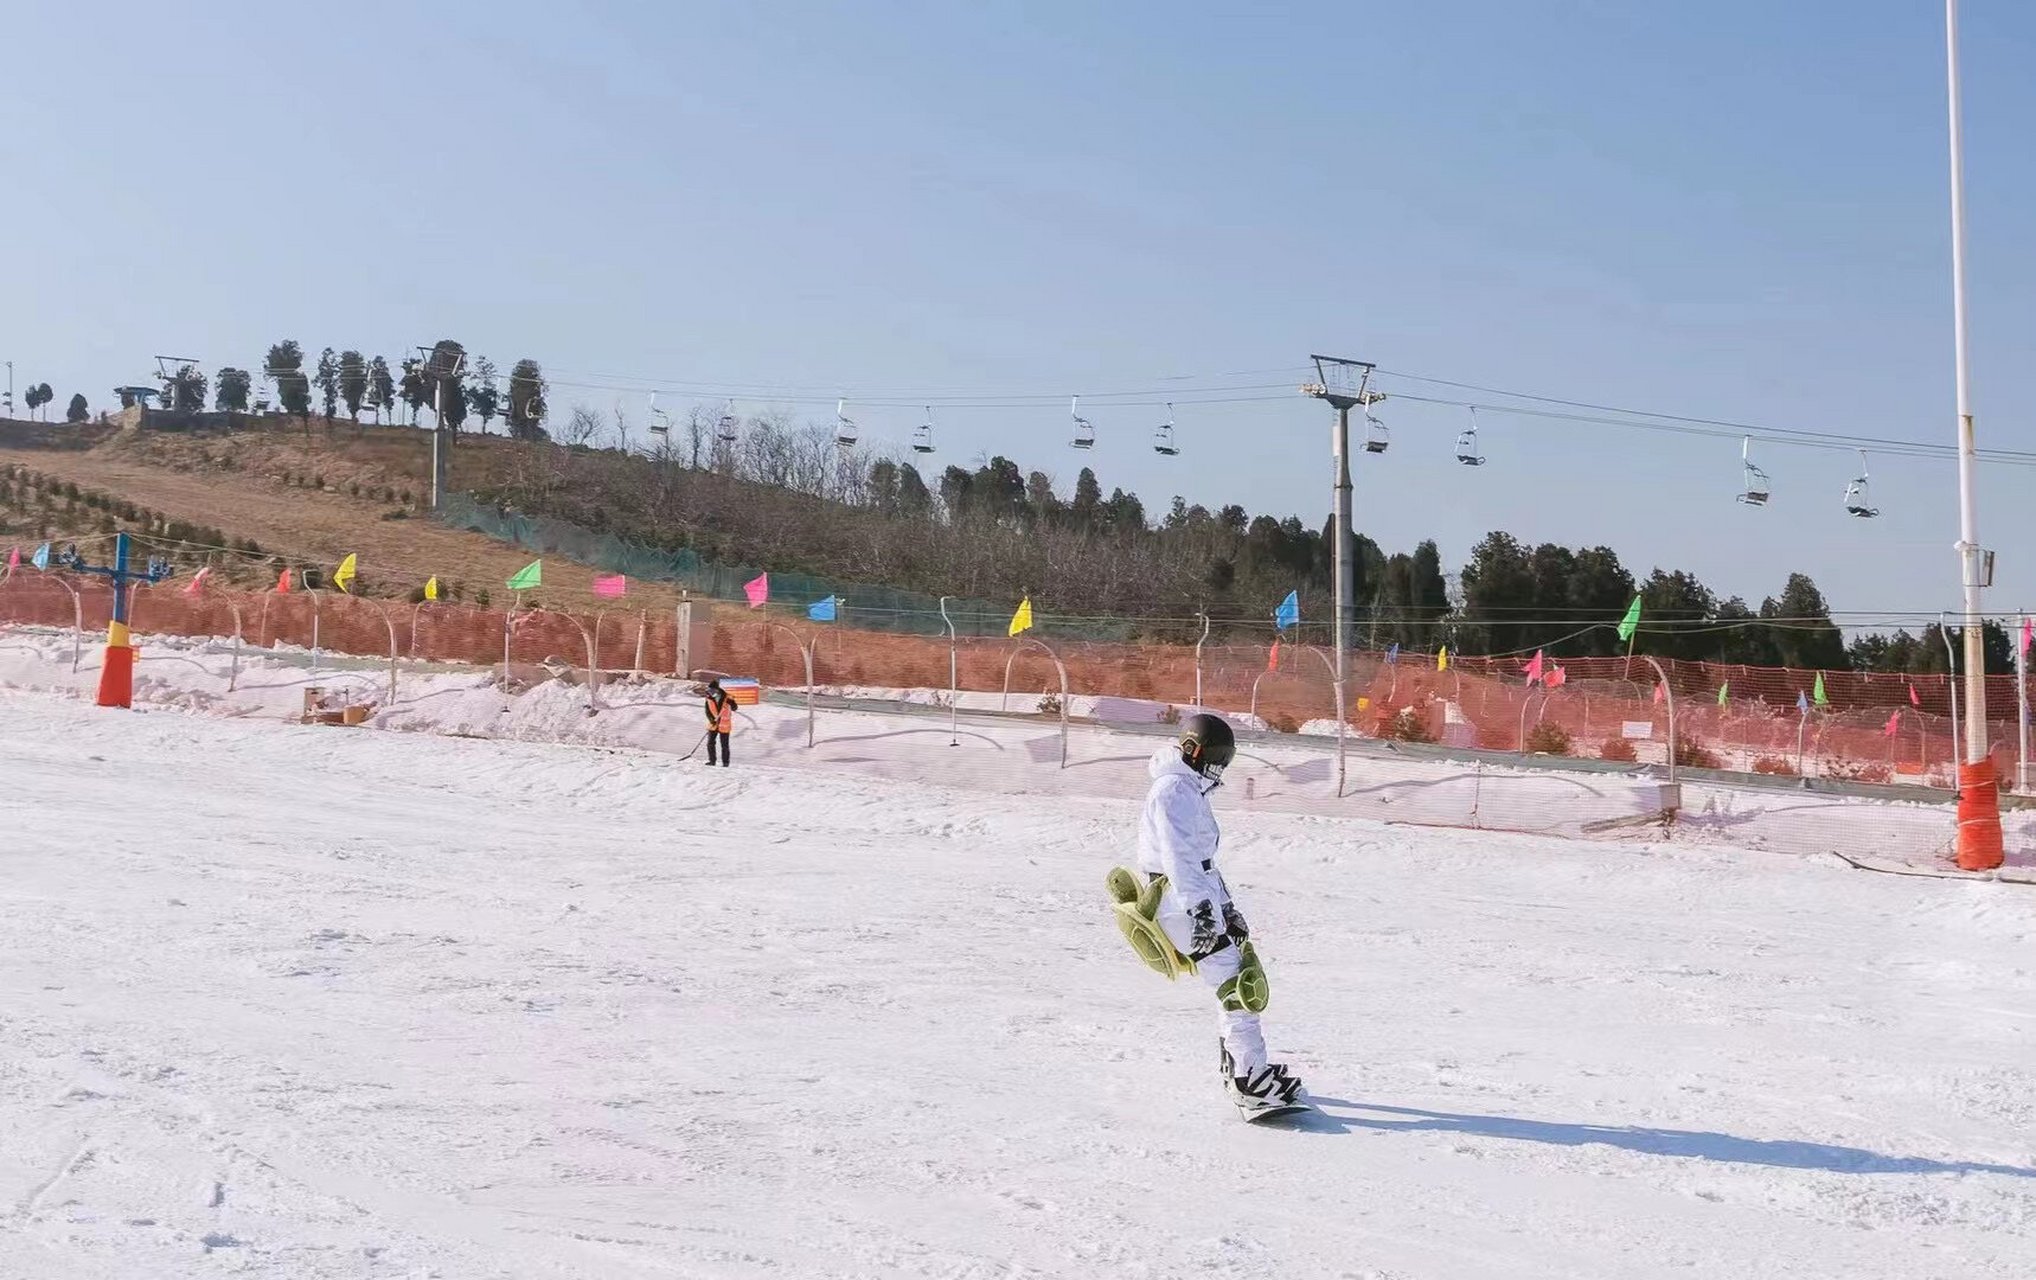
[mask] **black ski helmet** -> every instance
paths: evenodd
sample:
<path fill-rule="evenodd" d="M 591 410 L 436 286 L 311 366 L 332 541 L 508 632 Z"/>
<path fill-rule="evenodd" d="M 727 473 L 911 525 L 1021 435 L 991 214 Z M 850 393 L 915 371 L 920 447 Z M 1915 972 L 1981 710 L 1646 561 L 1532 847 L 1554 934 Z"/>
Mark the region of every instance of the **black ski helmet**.
<path fill-rule="evenodd" d="M 1198 774 L 1218 779 L 1236 755 L 1235 734 L 1226 721 L 1219 716 L 1207 713 L 1198 713 L 1186 719 L 1182 724 L 1180 746 L 1182 760 Z"/>

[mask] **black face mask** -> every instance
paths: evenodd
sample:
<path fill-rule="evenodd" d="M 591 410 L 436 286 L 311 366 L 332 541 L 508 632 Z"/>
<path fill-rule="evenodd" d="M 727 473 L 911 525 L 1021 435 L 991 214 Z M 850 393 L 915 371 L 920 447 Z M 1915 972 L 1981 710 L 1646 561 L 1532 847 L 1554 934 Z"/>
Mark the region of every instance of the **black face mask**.
<path fill-rule="evenodd" d="M 1203 765 L 1199 771 L 1200 775 L 1207 784 L 1202 790 L 1203 795 L 1207 795 L 1221 785 L 1222 779 L 1226 766 L 1222 764 L 1208 763 Z"/>

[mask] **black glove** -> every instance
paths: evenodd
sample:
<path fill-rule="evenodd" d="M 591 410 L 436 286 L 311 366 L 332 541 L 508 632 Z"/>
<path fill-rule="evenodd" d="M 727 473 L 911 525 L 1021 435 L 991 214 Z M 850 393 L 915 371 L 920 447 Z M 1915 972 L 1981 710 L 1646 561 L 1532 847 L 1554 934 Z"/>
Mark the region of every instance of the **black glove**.
<path fill-rule="evenodd" d="M 1225 932 L 1233 941 L 1242 942 L 1248 939 L 1249 933 L 1245 919 L 1233 903 L 1224 903 L 1223 910 Z"/>

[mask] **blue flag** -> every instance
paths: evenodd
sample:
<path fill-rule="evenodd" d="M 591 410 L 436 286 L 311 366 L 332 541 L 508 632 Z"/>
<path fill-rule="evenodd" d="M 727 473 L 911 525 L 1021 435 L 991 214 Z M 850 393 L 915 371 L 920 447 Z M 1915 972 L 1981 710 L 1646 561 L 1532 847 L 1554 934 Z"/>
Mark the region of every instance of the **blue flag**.
<path fill-rule="evenodd" d="M 1797 704 L 1797 708 L 1800 714 L 1807 714 L 1809 707 L 1809 701 L 1806 693 L 1799 691 Z"/>
<path fill-rule="evenodd" d="M 1388 649 L 1385 660 L 1388 664 L 1396 664 L 1400 648 L 1399 644 L 1395 642 Z"/>
<path fill-rule="evenodd" d="M 807 614 L 809 620 L 831 622 L 836 619 L 837 603 L 837 597 L 831 595 L 808 606 Z"/>
<path fill-rule="evenodd" d="M 34 555 L 32 561 L 35 568 L 40 571 L 48 571 L 50 559 L 50 544 L 46 542 L 39 546 Z"/>
<path fill-rule="evenodd" d="M 1276 628 L 1283 630 L 1296 626 L 1300 619 L 1300 612 L 1297 591 L 1290 591 L 1276 609 L 1274 615 Z"/>

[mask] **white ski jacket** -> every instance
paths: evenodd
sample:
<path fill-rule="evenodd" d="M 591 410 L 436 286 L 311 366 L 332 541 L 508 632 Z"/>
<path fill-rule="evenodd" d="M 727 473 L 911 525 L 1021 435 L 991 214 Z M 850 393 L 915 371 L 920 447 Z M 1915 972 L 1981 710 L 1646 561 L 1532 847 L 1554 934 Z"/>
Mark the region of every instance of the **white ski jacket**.
<path fill-rule="evenodd" d="M 1221 833 L 1204 790 L 1208 783 L 1182 760 L 1177 746 L 1169 745 L 1156 751 L 1148 765 L 1152 782 L 1140 817 L 1139 864 L 1146 875 L 1166 875 L 1168 883 L 1160 901 L 1156 919 L 1183 954 L 1197 959 L 1215 949 L 1227 933 L 1230 895 L 1215 862 Z"/>

